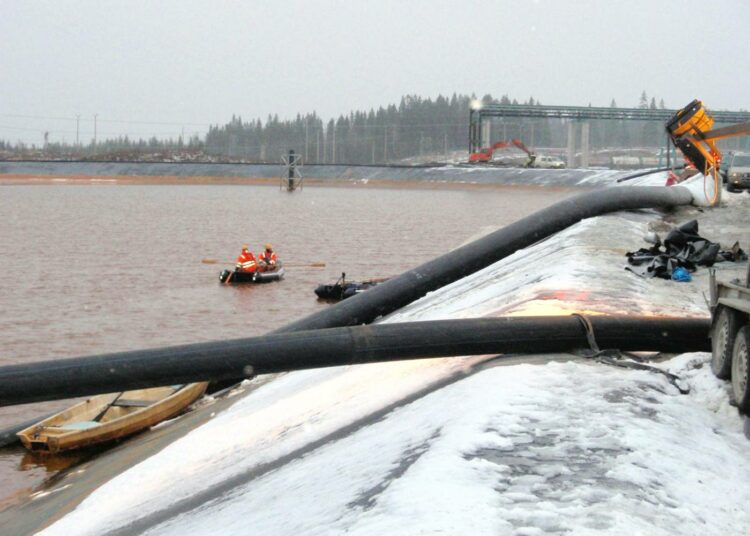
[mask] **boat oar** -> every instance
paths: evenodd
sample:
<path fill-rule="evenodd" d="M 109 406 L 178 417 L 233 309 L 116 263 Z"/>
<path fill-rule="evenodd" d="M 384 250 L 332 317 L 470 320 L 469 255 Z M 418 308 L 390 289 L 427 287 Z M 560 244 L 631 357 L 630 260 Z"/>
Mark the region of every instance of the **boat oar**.
<path fill-rule="evenodd" d="M 326 267 L 326 264 L 321 262 L 314 262 L 316 263 L 298 264 L 288 264 L 286 263 L 282 264 L 282 267 Z"/>
<path fill-rule="evenodd" d="M 104 409 L 99 412 L 95 417 L 91 419 L 91 421 L 98 422 L 109 410 L 113 405 L 124 393 L 125 392 L 120 392 L 111 402 L 105 405 Z"/>
<path fill-rule="evenodd" d="M 289 264 L 285 263 L 281 265 L 284 267 L 308 267 L 319 268 L 326 267 L 326 263 L 318 262 L 313 263 L 293 264 Z M 216 264 L 221 262 L 224 264 L 235 264 L 235 261 L 220 261 L 217 259 L 205 258 L 200 261 L 205 264 Z"/>

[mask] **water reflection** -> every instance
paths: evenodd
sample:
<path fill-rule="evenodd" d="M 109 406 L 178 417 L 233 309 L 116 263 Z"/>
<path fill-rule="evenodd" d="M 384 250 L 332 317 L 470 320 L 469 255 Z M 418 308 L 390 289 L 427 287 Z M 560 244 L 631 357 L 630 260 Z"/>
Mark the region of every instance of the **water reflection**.
<path fill-rule="evenodd" d="M 23 454 L 18 468 L 23 471 L 42 469 L 47 473 L 55 473 L 69 468 L 82 461 L 90 458 L 101 450 L 78 450 L 65 453 L 52 454 L 41 452 L 31 452 L 23 448 Z"/>

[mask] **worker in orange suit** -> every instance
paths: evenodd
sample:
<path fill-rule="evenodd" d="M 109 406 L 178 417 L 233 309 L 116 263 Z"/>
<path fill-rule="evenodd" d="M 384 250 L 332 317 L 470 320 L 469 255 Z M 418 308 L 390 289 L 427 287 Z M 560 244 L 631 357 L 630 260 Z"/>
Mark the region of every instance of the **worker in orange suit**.
<path fill-rule="evenodd" d="M 269 243 L 265 243 L 265 249 L 259 256 L 260 265 L 263 271 L 272 271 L 276 269 L 277 265 L 277 256 L 273 250 L 273 246 Z"/>
<path fill-rule="evenodd" d="M 258 267 L 254 255 L 249 250 L 246 244 L 242 246 L 242 250 L 240 254 L 237 258 L 236 271 L 241 272 L 256 272 Z"/>

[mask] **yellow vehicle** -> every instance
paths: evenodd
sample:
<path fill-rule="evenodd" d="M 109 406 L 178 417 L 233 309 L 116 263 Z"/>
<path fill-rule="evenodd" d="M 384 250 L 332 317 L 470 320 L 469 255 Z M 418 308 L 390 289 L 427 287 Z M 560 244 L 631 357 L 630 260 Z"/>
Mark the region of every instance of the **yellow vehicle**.
<path fill-rule="evenodd" d="M 713 199 L 709 200 L 711 205 L 715 204 L 718 200 L 721 184 L 719 172 L 722 155 L 715 143 L 719 140 L 750 134 L 750 122 L 733 125 L 713 130 L 714 120 L 705 109 L 702 102 L 696 99 L 675 114 L 666 124 L 666 129 L 675 145 L 695 167 L 705 176 L 712 176 L 714 180 L 714 192 Z"/>

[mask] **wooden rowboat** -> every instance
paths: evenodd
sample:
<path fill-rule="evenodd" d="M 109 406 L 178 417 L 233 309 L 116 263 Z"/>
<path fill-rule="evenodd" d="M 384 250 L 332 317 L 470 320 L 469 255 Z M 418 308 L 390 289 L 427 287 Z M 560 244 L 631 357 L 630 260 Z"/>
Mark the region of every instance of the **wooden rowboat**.
<path fill-rule="evenodd" d="M 17 433 L 24 446 L 31 450 L 54 453 L 66 450 L 80 448 L 122 438 L 145 429 L 180 413 L 203 394 L 208 386 L 207 382 L 134 390 L 123 392 L 98 395 L 43 420 Z"/>

